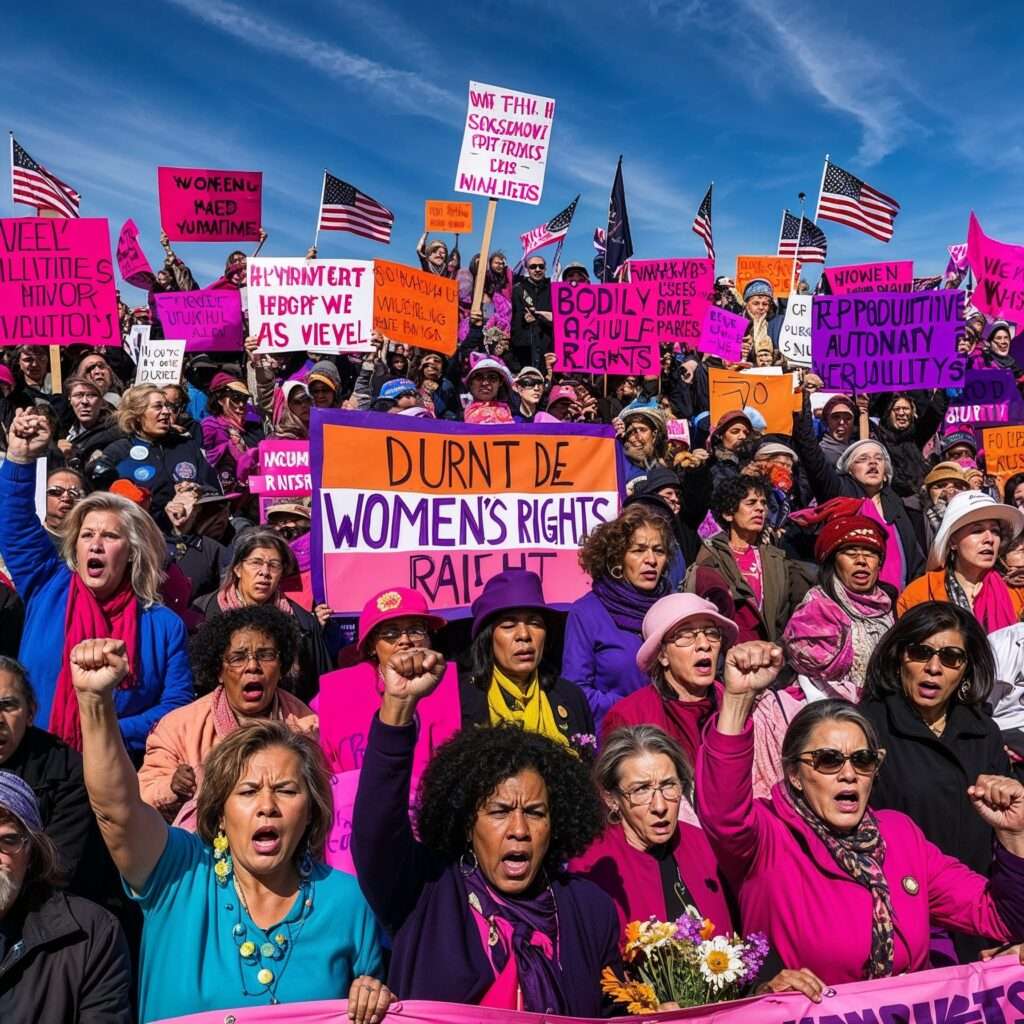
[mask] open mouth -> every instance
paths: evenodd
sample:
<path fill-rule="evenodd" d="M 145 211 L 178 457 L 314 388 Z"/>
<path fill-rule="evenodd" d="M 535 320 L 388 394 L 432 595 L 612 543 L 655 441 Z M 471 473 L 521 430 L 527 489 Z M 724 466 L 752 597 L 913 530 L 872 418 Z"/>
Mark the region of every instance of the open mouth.
<path fill-rule="evenodd" d="M 246 703 L 257 704 L 262 700 L 265 694 L 265 688 L 262 681 L 253 680 L 244 683 L 241 689 L 241 694 L 243 699 Z"/>
<path fill-rule="evenodd" d="M 106 568 L 104 559 L 96 557 L 89 557 L 86 561 L 86 573 L 89 578 L 95 579 L 102 576 Z"/>
<path fill-rule="evenodd" d="M 855 813 L 859 807 L 859 795 L 855 789 L 846 789 L 837 793 L 834 799 L 838 807 L 845 813 Z"/>
<path fill-rule="evenodd" d="M 714 670 L 714 661 L 709 657 L 703 657 L 695 660 L 694 665 L 695 672 L 708 675 L 713 674 Z"/>
<path fill-rule="evenodd" d="M 674 826 L 666 819 L 660 819 L 651 823 L 649 827 L 651 832 L 660 839 L 665 839 L 673 832 Z"/>
<path fill-rule="evenodd" d="M 937 699 L 941 692 L 941 687 L 937 684 L 923 681 L 918 683 L 918 690 L 921 697 L 927 700 Z"/>
<path fill-rule="evenodd" d="M 252 847 L 259 854 L 271 856 L 279 852 L 283 843 L 278 830 L 271 826 L 263 826 L 252 835 Z"/>
<path fill-rule="evenodd" d="M 508 878 L 519 880 L 526 878 L 529 873 L 531 862 L 530 854 L 525 851 L 510 851 L 503 856 L 501 862 L 503 870 Z"/>

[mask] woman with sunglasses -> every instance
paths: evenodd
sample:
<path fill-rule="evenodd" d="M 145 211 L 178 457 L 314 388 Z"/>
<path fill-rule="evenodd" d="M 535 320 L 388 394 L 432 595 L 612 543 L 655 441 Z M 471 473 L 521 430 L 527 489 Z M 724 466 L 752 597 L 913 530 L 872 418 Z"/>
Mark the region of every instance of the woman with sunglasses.
<path fill-rule="evenodd" d="M 897 975 L 929 967 L 930 928 L 937 926 L 983 936 L 998 945 L 1024 933 L 1024 786 L 1014 780 L 986 774 L 968 782 L 964 790 L 974 809 L 999 840 L 988 879 L 937 849 L 913 820 L 898 811 L 868 809 L 873 785 L 884 756 L 874 724 L 856 707 L 838 699 L 811 702 L 791 722 L 781 751 L 786 778 L 775 786 L 770 802 L 752 798 L 753 734 L 751 712 L 758 694 L 773 684 L 784 661 L 781 647 L 754 641 L 734 647 L 726 657 L 722 708 L 706 730 L 697 766 L 697 808 L 708 839 L 729 882 L 738 893 L 744 930 L 765 932 L 787 968 L 805 967 L 828 985 Z"/>
<path fill-rule="evenodd" d="M 976 872 L 987 873 L 992 859 L 992 827 L 975 814 L 966 789 L 980 775 L 1010 775 L 1010 767 L 1000 731 L 986 706 L 995 682 L 994 660 L 987 636 L 973 615 L 947 602 L 930 602 L 911 609 L 880 641 L 869 663 L 862 712 L 872 722 L 887 753 L 885 770 L 877 779 L 871 795 L 872 808 L 899 810 L 911 817 L 932 843 Z M 984 943 L 959 933 L 953 939 L 960 962 L 976 959 Z M 937 966 L 936 952 L 952 955 L 947 943 L 933 949 L 933 961 Z"/>

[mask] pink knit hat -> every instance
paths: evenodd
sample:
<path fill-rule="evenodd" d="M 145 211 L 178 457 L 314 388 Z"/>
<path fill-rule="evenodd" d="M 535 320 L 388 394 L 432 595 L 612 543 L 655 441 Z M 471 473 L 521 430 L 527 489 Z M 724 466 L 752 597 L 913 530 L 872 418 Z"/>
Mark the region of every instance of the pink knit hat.
<path fill-rule="evenodd" d="M 733 621 L 723 616 L 715 605 L 696 594 L 684 593 L 672 593 L 658 600 L 645 615 L 642 626 L 643 643 L 636 656 L 636 664 L 641 671 L 648 672 L 656 661 L 666 634 L 687 619 L 705 616 L 713 620 L 723 633 L 723 642 L 727 646 L 737 642 L 738 628 Z"/>

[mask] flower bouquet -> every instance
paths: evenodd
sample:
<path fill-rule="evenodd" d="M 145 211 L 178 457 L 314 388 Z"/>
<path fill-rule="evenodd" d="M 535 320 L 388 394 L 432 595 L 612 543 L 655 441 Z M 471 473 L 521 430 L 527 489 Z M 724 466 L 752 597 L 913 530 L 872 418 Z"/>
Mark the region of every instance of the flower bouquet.
<path fill-rule="evenodd" d="M 674 921 L 662 922 L 653 917 L 646 921 L 633 921 L 627 926 L 623 954 L 627 979 L 622 981 L 607 967 L 602 976 L 602 990 L 617 1002 L 624 1003 L 630 1014 L 653 1013 L 664 1003 L 674 1003 L 683 1008 L 721 1002 L 740 997 L 744 988 L 754 980 L 768 953 L 768 942 L 764 935 L 756 932 L 744 939 L 737 935 L 713 937 L 714 927 L 711 921 L 686 913 Z"/>

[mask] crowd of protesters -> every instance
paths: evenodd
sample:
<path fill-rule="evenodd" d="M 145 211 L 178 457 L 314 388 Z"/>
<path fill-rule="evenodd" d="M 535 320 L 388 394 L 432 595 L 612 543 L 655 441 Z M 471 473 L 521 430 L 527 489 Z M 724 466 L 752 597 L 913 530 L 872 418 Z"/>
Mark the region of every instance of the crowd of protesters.
<path fill-rule="evenodd" d="M 720 933 L 763 931 L 772 952 L 750 992 L 797 990 L 817 1001 L 828 986 L 978 960 L 1024 939 L 1024 477 L 996 487 L 973 429 L 943 424 L 953 392 L 822 395 L 820 379 L 798 367 L 802 405 L 787 432 L 769 433 L 757 408 L 732 408 L 709 421 L 709 368 L 780 365 L 781 310 L 768 281 L 716 280 L 715 302 L 749 318 L 740 364 L 666 346 L 657 376 L 577 377 L 554 371 L 551 280 L 541 253 L 514 268 L 500 251 L 468 260 L 425 235 L 415 251 L 422 269 L 459 282 L 459 348 L 450 358 L 374 336 L 374 351 L 353 356 L 263 355 L 252 337 L 238 353 L 190 355 L 177 386 L 141 384 L 126 348 L 63 347 L 59 369 L 44 348 L 5 349 L 0 380 L 0 1019 L 14 1021 L 150 1022 L 202 1011 L 348 997 L 351 1020 L 377 1022 L 394 999 L 425 999 L 584 1017 L 608 1014 L 601 973 L 620 972 L 626 923 L 696 913 Z M 306 440 L 313 408 L 359 410 L 479 424 L 602 423 L 613 426 L 627 469 L 621 512 L 585 537 L 578 558 L 591 586 L 567 611 L 551 606 L 535 573 L 512 568 L 486 580 L 467 620 L 446 622 L 407 581 L 381 579 L 349 642 L 331 608 L 311 598 L 311 494 L 261 506 L 251 487 L 261 439 Z M 334 819 L 331 774 L 361 768 L 352 817 L 352 875 L 328 866 L 324 850 Z M 974 363 L 1024 374 L 1009 352 L 1013 329 L 969 309 L 960 350 Z M 167 240 L 151 294 L 199 287 Z M 246 253 L 231 252 L 216 288 L 246 288 Z M 160 325 L 149 302 L 121 307 L 122 330 Z M 586 265 L 569 262 L 559 277 L 572 285 L 592 280 Z M 442 727 L 439 692 L 459 707 L 454 730 Z M 371 709 L 347 699 L 368 686 L 378 695 Z"/>

